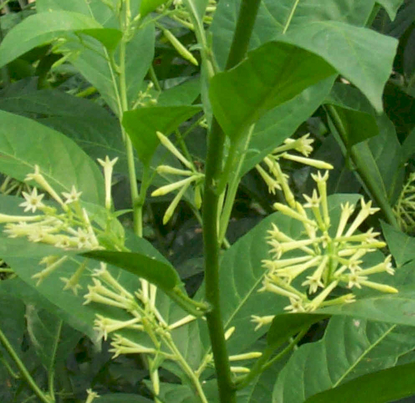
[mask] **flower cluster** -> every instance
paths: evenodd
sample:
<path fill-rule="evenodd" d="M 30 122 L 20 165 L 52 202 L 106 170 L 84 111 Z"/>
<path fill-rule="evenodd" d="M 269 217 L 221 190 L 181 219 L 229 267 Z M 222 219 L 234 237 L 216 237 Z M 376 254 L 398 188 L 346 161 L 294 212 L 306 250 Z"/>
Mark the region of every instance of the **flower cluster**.
<path fill-rule="evenodd" d="M 294 207 L 288 206 L 278 203 L 274 204 L 275 209 L 283 214 L 300 222 L 304 228 L 303 237 L 299 239 L 293 239 L 282 231 L 275 225 L 268 232 L 267 242 L 270 246 L 271 259 L 264 260 L 263 264 L 267 271 L 261 290 L 275 293 L 288 298 L 290 303 L 285 309 L 291 312 L 309 312 L 328 305 L 354 302 L 355 296 L 351 293 L 332 299 L 327 298 L 336 287 L 341 286 L 349 289 L 367 287 L 390 293 L 398 292 L 394 287 L 367 280 L 370 275 L 383 272 L 394 274 L 394 270 L 391 266 L 391 257 L 389 256 L 381 263 L 365 268 L 363 256 L 387 245 L 377 239 L 378 234 L 371 229 L 364 233 L 356 232 L 362 223 L 379 209 L 371 207 L 371 202 L 366 203 L 361 198 L 361 209 L 349 225 L 349 221 L 357 207 L 348 203 L 342 204 L 340 219 L 335 232 L 331 226 L 326 188 L 328 173 L 321 175 L 319 171 L 313 178 L 318 185 L 311 197 L 304 195 L 306 202 L 303 206 L 294 200 Z M 253 320 L 260 326 L 272 321 L 272 317 L 257 318 Z"/>
<path fill-rule="evenodd" d="M 295 207 L 295 202 L 294 197 L 288 185 L 288 176 L 282 172 L 279 162 L 280 158 L 287 160 L 294 161 L 306 165 L 320 169 L 333 169 L 332 165 L 320 160 L 312 159 L 308 157 L 313 150 L 311 145 L 314 141 L 313 139 L 309 139 L 309 133 L 295 140 L 290 138 L 285 140 L 283 145 L 274 149 L 272 153 L 265 157 L 262 162 L 266 165 L 268 172 L 259 164 L 255 167 L 267 185 L 270 193 L 275 194 L 276 190 L 282 190 L 285 198 L 291 207 Z M 290 151 L 296 151 L 304 156 L 299 156 L 288 152 Z"/>
<path fill-rule="evenodd" d="M 46 244 L 66 250 L 89 249 L 87 250 L 102 249 L 99 239 L 105 237 L 108 230 L 107 222 L 102 227 L 93 225 L 88 212 L 82 205 L 80 198 L 82 193 L 73 186 L 69 192 L 58 193 L 42 173 L 39 166 L 35 165 L 34 172 L 27 175 L 25 181 L 33 183 L 37 186 L 28 191 L 22 191 L 24 200 L 20 205 L 25 212 L 36 213 L 36 215 L 12 215 L 0 214 L 0 224 L 5 224 L 3 231 L 10 238 L 27 238 L 30 242 Z M 45 265 L 45 268 L 32 276 L 40 282 L 43 280 L 69 259 L 67 255 L 59 256 L 47 256 L 40 261 L 40 265 Z M 105 203 L 108 213 L 108 220 L 112 219 L 109 213 L 112 204 L 111 193 L 111 187 L 112 169 L 117 159 L 110 161 L 107 156 L 105 160 L 98 160 L 104 169 L 105 185 Z M 78 282 L 85 267 L 82 264 L 71 278 L 62 278 L 65 284 L 65 289 L 70 289 L 76 294 L 79 287 Z M 113 237 L 112 242 L 115 248 L 120 248 L 124 243 L 123 237 L 119 238 Z M 56 202 L 54 206 L 45 202 L 45 193 L 39 193 L 38 188 L 43 189 L 49 197 Z"/>
<path fill-rule="evenodd" d="M 160 174 L 164 174 L 184 177 L 185 178 L 175 182 L 161 187 L 155 190 L 151 195 L 152 197 L 162 196 L 178 189 L 180 189 L 166 211 L 163 218 L 163 223 L 166 224 L 172 216 L 178 204 L 192 183 L 194 187 L 194 201 L 196 208 L 200 209 L 202 201 L 201 190 L 204 177 L 204 174 L 198 172 L 193 163 L 186 158 L 181 153 L 168 138 L 158 131 L 157 135 L 162 145 L 174 155 L 183 165 L 186 169 L 180 169 L 166 165 L 159 165 L 156 170 Z"/>
<path fill-rule="evenodd" d="M 411 173 L 409 177 L 393 209 L 395 215 L 402 230 L 408 233 L 415 233 L 415 173 Z"/>

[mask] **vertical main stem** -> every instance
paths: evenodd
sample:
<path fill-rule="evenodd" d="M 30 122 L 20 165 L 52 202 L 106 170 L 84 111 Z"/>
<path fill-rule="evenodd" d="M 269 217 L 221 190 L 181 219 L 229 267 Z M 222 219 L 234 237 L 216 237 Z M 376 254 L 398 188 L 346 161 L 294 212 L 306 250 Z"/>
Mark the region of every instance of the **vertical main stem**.
<path fill-rule="evenodd" d="M 219 200 L 222 195 L 217 191 L 217 185 L 221 178 L 224 152 L 225 135 L 217 120 L 213 118 L 208 140 L 208 147 L 205 172 L 205 182 L 203 206 L 203 228 L 205 263 L 205 295 L 207 301 L 213 309 L 206 315 L 214 359 L 220 398 L 220 403 L 231 403 L 236 402 L 236 390 L 233 382 L 224 334 L 224 327 L 221 312 L 219 278 L 219 257 L 220 253 L 219 230 Z M 242 0 L 236 28 L 227 62 L 226 69 L 232 68 L 244 58 L 248 47 L 260 2 L 260 0 Z"/>

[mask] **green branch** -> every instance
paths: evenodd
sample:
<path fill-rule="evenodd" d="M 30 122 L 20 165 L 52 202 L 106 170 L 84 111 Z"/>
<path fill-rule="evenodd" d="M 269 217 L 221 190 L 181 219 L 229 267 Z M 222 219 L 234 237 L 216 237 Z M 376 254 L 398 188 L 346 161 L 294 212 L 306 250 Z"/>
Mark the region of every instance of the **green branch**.
<path fill-rule="evenodd" d="M 22 362 L 5 335 L 0 328 L 0 342 L 15 363 L 22 376 L 34 392 L 41 402 L 46 403 L 53 403 L 55 400 L 50 397 L 41 390 L 32 377 L 23 362 Z"/>

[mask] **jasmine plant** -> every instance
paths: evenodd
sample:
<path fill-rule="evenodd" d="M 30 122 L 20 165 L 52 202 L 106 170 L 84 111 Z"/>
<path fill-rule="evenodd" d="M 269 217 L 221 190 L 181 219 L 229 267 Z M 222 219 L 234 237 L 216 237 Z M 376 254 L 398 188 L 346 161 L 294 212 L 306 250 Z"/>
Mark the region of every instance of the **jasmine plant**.
<path fill-rule="evenodd" d="M 3 1 L 0 22 L 0 171 L 3 183 L 0 187 L 0 379 L 6 379 L 2 401 L 81 402 L 247 402 L 304 403 L 353 401 L 381 403 L 414 394 L 413 371 L 415 289 L 413 237 L 415 131 L 398 128 L 383 93 L 395 88 L 413 98 L 414 66 L 407 52 L 400 82 L 394 58 L 398 51 L 397 28 L 410 8 L 404 0 L 75 0 L 38 0 L 24 6 L 19 23 Z M 109 356 L 100 368 L 109 378 L 102 382 L 94 366 Z M 81 363 L 78 350 L 87 349 L 92 358 Z M 234 228 L 254 217 L 256 224 L 242 230 Z M 177 244 L 186 257 L 180 263 Z M 68 357 L 76 363 L 76 370 L 70 369 Z M 198 239 L 204 248 L 194 253 Z"/>

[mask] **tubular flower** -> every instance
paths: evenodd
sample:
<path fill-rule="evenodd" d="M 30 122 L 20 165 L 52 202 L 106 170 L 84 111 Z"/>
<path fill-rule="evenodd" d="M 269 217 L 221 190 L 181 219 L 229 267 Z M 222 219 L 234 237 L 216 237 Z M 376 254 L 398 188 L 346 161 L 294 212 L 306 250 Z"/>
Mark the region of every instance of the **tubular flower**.
<path fill-rule="evenodd" d="M 295 140 L 290 138 L 285 140 L 283 145 L 276 148 L 262 161 L 267 167 L 270 174 L 269 174 L 262 168 L 260 164 L 256 165 L 257 170 L 267 185 L 270 193 L 275 194 L 276 190 L 281 189 L 289 206 L 295 208 L 295 202 L 294 197 L 288 185 L 288 175 L 282 173 L 281 167 L 279 161 L 282 158 L 320 169 L 332 169 L 333 166 L 323 161 L 309 158 L 309 156 L 313 150 L 312 144 L 314 140 L 309 138 L 310 134 L 307 134 Z M 303 155 L 301 156 L 288 153 L 288 151 L 295 151 Z"/>
<path fill-rule="evenodd" d="M 377 239 L 378 234 L 371 229 L 364 233 L 357 233 L 358 227 L 371 215 L 380 209 L 371 207 L 371 203 L 361 199 L 360 208 L 355 218 L 349 222 L 356 206 L 347 203 L 341 206 L 341 214 L 337 228 L 330 228 L 332 224 L 330 218 L 326 190 L 327 172 L 324 176 L 319 173 L 311 176 L 318 184 L 311 197 L 304 195 L 306 202 L 303 206 L 297 204 L 296 209 L 277 203 L 273 206 L 283 214 L 301 223 L 305 230 L 301 239 L 294 239 L 287 235 L 274 224 L 268 232 L 267 242 L 270 246 L 271 259 L 264 260 L 263 265 L 267 272 L 264 278 L 263 286 L 259 291 L 273 292 L 289 299 L 290 303 L 285 309 L 291 312 L 309 312 L 328 305 L 348 303 L 354 301 L 353 293 L 334 299 L 329 299 L 331 292 L 339 285 L 349 289 L 367 287 L 383 292 L 394 293 L 398 292 L 397 288 L 367 280 L 370 275 L 384 272 L 393 275 L 394 271 L 391 265 L 391 256 L 386 257 L 383 262 L 370 267 L 364 265 L 364 256 L 387 245 Z M 257 328 L 266 323 L 265 319 L 255 317 L 254 321 L 258 324 Z M 315 230 L 310 238 L 310 227 Z M 306 209 L 312 210 L 308 215 Z"/>
<path fill-rule="evenodd" d="M 166 224 L 171 218 L 177 206 L 190 186 L 193 185 L 194 191 L 194 204 L 198 210 L 201 206 L 202 200 L 201 193 L 204 175 L 196 170 L 192 162 L 185 157 L 166 136 L 159 132 L 156 133 L 161 143 L 169 152 L 175 156 L 186 169 L 181 169 L 165 165 L 158 166 L 156 170 L 159 175 L 173 175 L 185 178 L 161 187 L 152 192 L 151 196 L 156 197 L 165 195 L 176 190 L 179 190 L 167 209 L 163 218 L 163 224 Z"/>

